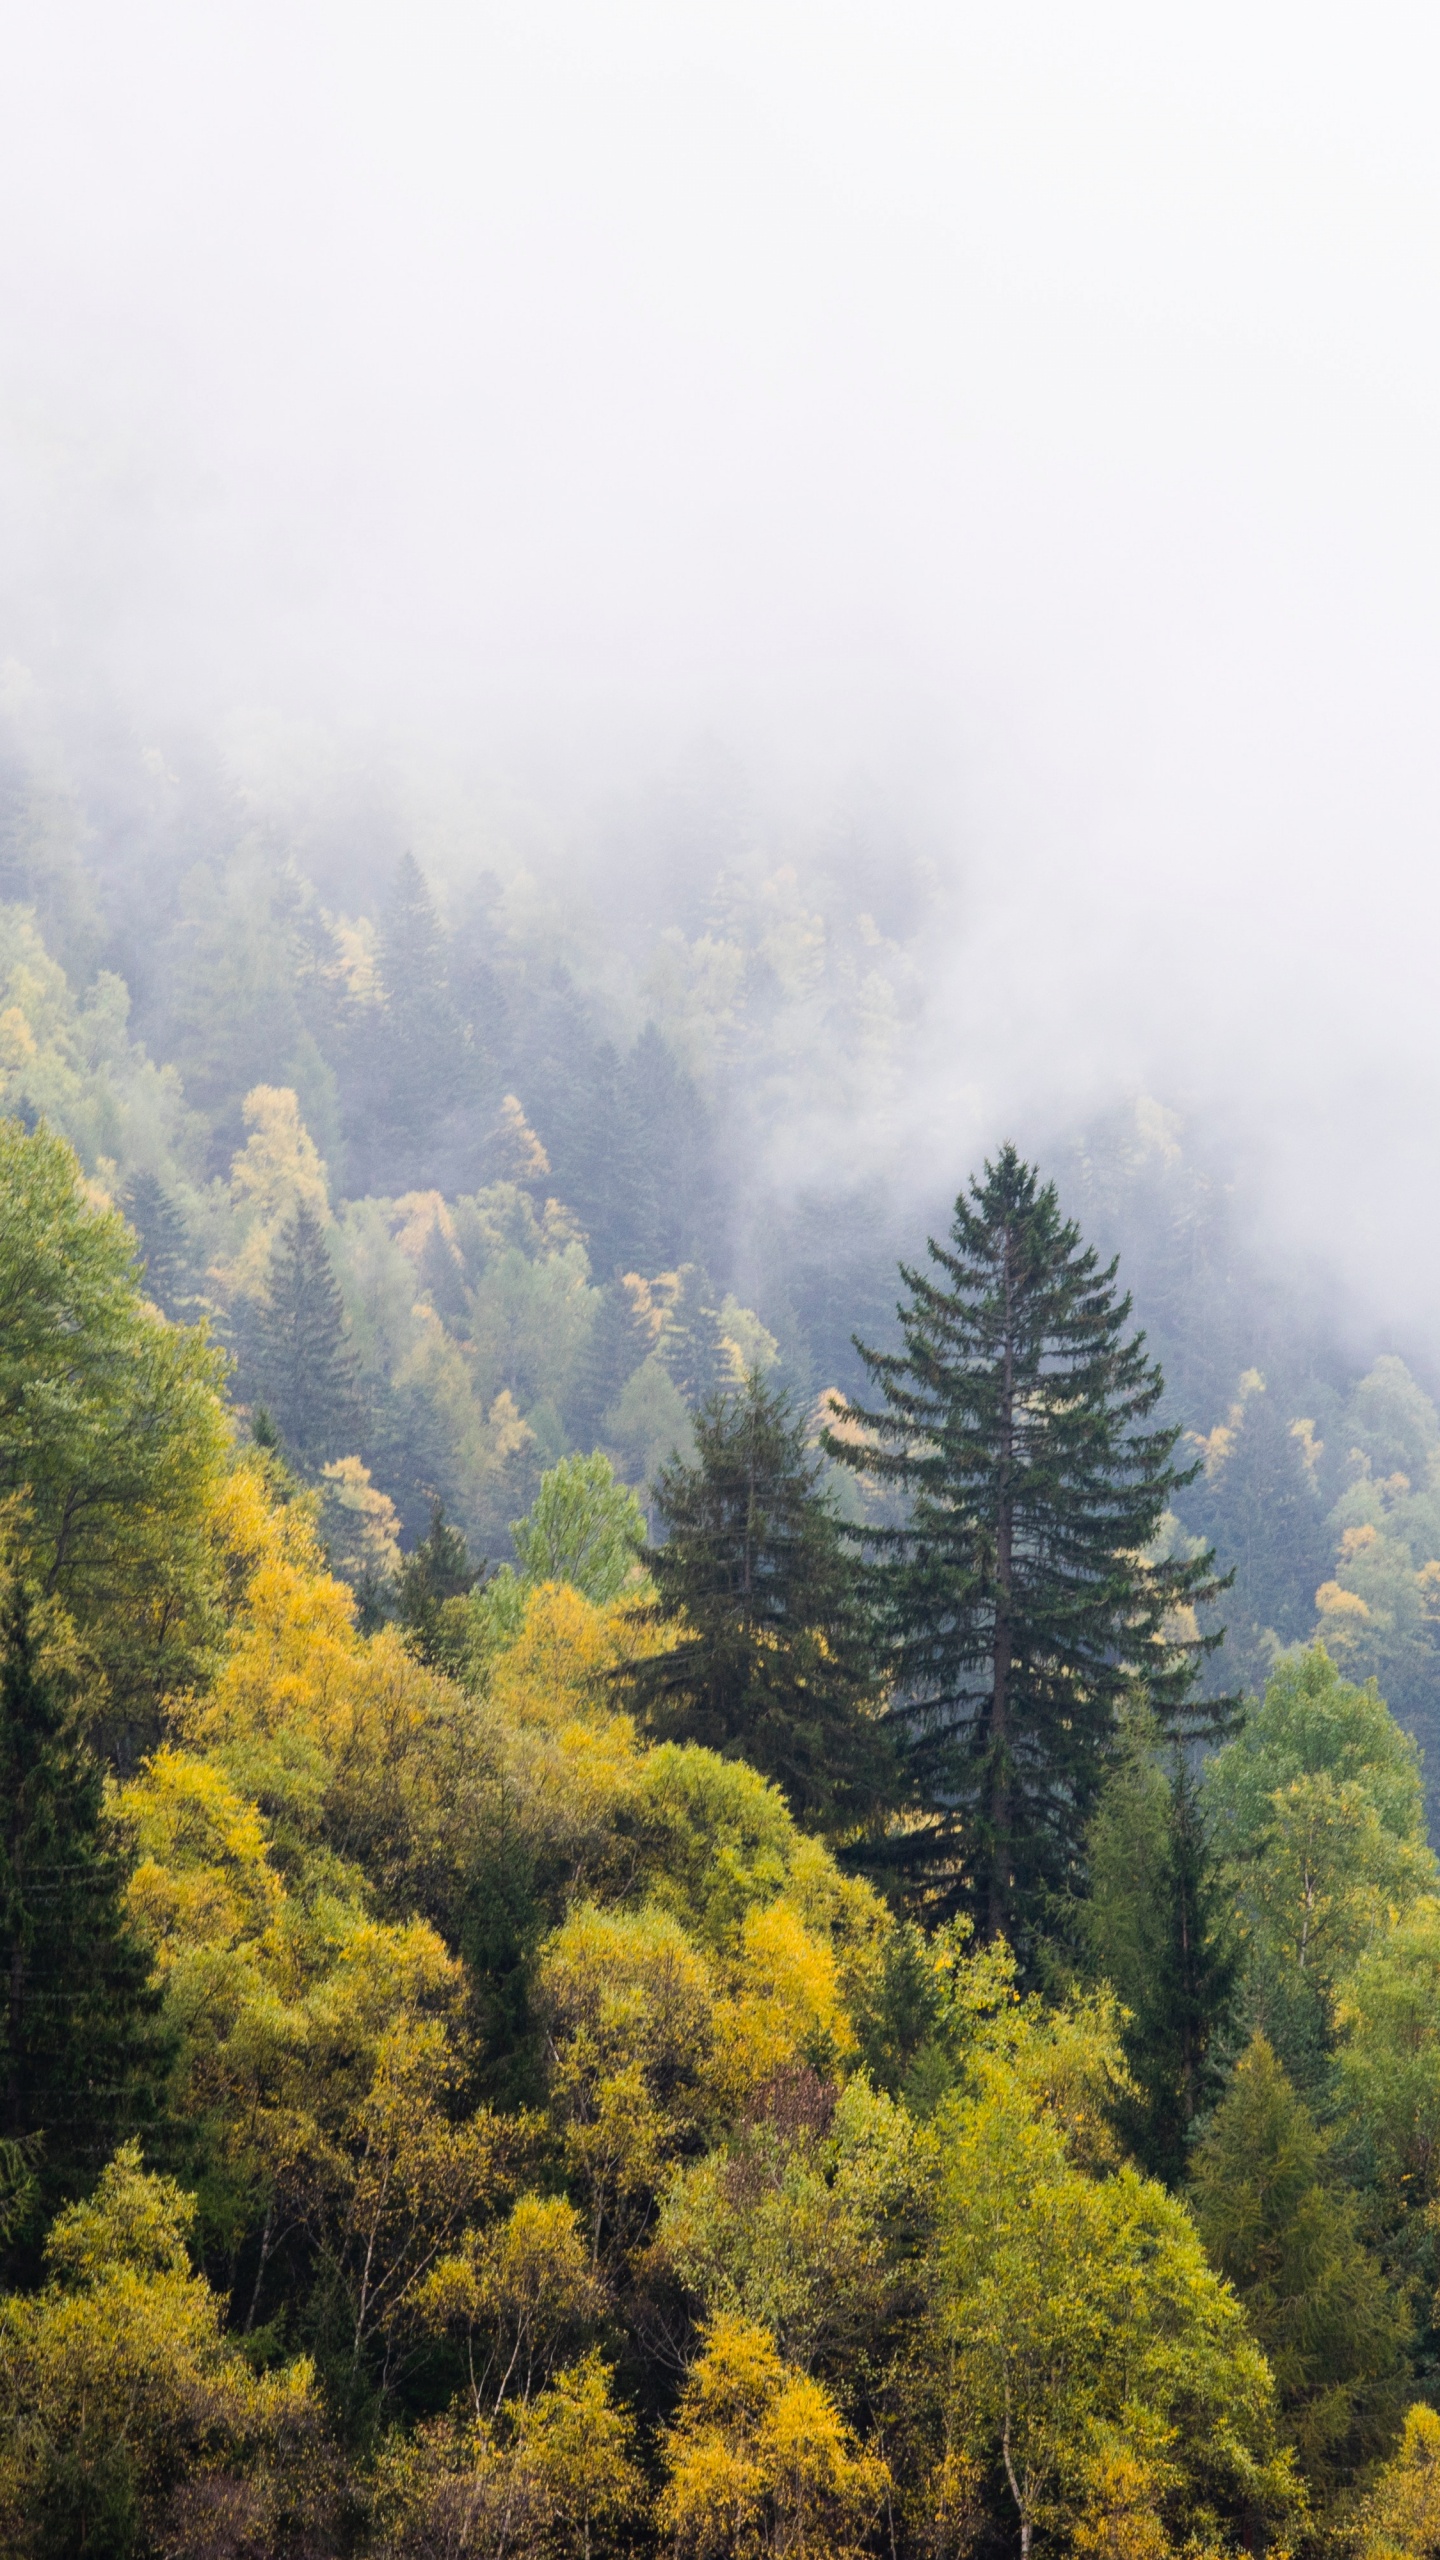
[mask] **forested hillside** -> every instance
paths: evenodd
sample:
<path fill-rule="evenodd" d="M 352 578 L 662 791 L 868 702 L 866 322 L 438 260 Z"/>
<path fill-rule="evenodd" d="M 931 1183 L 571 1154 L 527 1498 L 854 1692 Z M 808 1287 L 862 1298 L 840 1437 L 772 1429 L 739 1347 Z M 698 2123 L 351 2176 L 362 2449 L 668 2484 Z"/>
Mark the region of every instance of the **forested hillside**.
<path fill-rule="evenodd" d="M 365 903 L 343 909 L 324 845 L 280 850 L 242 808 L 158 773 L 144 864 L 122 824 L 14 764 L 0 929 L 0 1757 L 0 2251 L 0 2548 L 45 2555 L 885 2555 L 1432 2554 L 1440 2550 L 1440 1871 L 1426 1837 L 1422 1752 L 1440 1700 L 1440 1418 L 1393 1352 L 1361 1370 L 1245 1238 L 1233 1188 L 1173 1114 L 1148 1101 L 1029 1164 L 1003 1138 L 935 1204 L 786 1157 L 813 1079 L 851 1075 L 857 1113 L 903 1064 L 924 882 L 876 917 L 846 866 L 722 871 L 693 914 L 570 931 L 521 870 L 445 898 L 388 844 L 349 869 Z"/>
<path fill-rule="evenodd" d="M 206 768 L 175 775 L 157 752 L 91 783 L 17 725 L 4 768 L 0 836 L 0 985 L 6 1108 L 63 1131 L 136 1225 L 155 1301 L 185 1320 L 204 1314 L 235 1362 L 234 1400 L 263 1409 L 304 1470 L 359 1458 L 413 1546 L 438 1499 L 479 1557 L 508 1558 L 508 1526 L 564 1451 L 604 1446 L 627 1482 L 643 1490 L 701 1393 L 757 1362 L 808 1402 L 858 1383 L 852 1334 L 893 1335 L 896 1265 L 949 1210 L 905 1164 L 857 1190 L 825 1131 L 881 1116 L 904 1073 L 942 896 L 924 863 L 889 845 L 815 846 L 768 863 L 712 774 L 699 804 L 663 811 L 669 857 L 645 835 L 616 853 L 619 884 L 602 912 L 539 867 L 457 872 L 444 904 L 396 839 L 397 820 L 321 790 L 277 815 Z M 1316 1277 L 1267 1259 L 1248 1228 L 1233 1162 L 1161 1103 L 1148 1100 L 1051 1145 L 1067 1206 L 1123 1270 L 1166 1377 L 1166 1408 L 1204 1451 L 1202 1476 L 1176 1498 L 1177 1520 L 1235 1572 L 1218 1686 L 1259 1686 L 1278 1649 L 1319 1635 L 1352 1677 L 1371 1677 L 1440 1766 L 1440 1663 L 1430 1567 L 1440 1550 L 1430 1488 L 1440 1429 L 1432 1397 L 1390 1349 L 1362 1368 Z"/>

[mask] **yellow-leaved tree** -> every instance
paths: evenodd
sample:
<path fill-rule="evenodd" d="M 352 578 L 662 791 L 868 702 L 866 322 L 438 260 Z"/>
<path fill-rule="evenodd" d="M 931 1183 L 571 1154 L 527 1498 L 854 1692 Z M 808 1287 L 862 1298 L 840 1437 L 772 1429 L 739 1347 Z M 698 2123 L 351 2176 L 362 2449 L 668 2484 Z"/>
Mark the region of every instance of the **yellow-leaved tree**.
<path fill-rule="evenodd" d="M 707 2330 L 664 2445 L 666 2483 L 656 2512 L 676 2551 L 698 2560 L 748 2560 L 748 2555 L 785 2555 L 785 2560 L 847 2560 L 871 2547 L 891 2482 L 884 2462 L 858 2445 L 824 2386 L 782 2362 L 769 2331 L 734 2316 L 722 2315 Z"/>
<path fill-rule="evenodd" d="M 149 2546 L 188 2560 L 222 2549 L 265 2549 L 280 2531 L 300 2536 L 325 2524 L 335 2489 L 311 2367 L 303 2362 L 257 2377 L 224 2327 L 223 2301 L 191 2270 L 187 2248 L 195 2204 L 170 2179 L 146 2174 L 133 2144 L 106 2168 L 92 2198 L 57 2215 L 46 2245 L 47 2280 L 38 2292 L 0 2301 L 0 2541 L 8 2554 L 113 2551 Z"/>

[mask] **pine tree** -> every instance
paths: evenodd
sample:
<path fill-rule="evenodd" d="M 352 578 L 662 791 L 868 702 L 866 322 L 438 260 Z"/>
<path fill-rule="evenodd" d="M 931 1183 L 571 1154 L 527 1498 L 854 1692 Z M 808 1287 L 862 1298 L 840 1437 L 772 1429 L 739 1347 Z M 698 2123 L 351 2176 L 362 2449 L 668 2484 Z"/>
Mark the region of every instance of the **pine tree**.
<path fill-rule="evenodd" d="M 636 1200 L 637 1234 L 627 1265 L 648 1273 L 675 1267 L 687 1257 L 699 1258 L 724 1228 L 712 1129 L 699 1091 L 654 1023 L 647 1024 L 620 1070 L 619 1095 L 626 1118 L 638 1132 L 642 1173 Z"/>
<path fill-rule="evenodd" d="M 32 1598 L 16 1577 L 0 1604 L 0 2132 L 33 2152 L 37 2219 L 88 2183 L 126 2129 L 151 2117 L 163 2054 L 147 1953 L 130 1931 L 125 1909 L 126 1867 L 105 1812 L 101 1768 L 80 1738 L 52 1662 L 47 1662 Z"/>
<path fill-rule="evenodd" d="M 481 1578 L 482 1569 L 472 1566 L 464 1534 L 446 1519 L 441 1501 L 433 1501 L 428 1532 L 402 1564 L 397 1614 L 420 1658 L 440 1667 L 449 1667 L 443 1612 L 446 1603 L 466 1598 Z"/>
<path fill-rule="evenodd" d="M 134 1175 L 125 1200 L 126 1213 L 136 1235 L 139 1250 L 136 1258 L 146 1294 L 173 1321 L 190 1321 L 196 1313 L 196 1261 L 184 1219 L 158 1178 L 147 1170 Z"/>
<path fill-rule="evenodd" d="M 618 1399 L 626 1383 L 653 1347 L 647 1330 L 638 1322 L 631 1294 L 617 1281 L 603 1287 L 573 1372 L 565 1405 L 566 1422 L 575 1441 L 592 1444 L 602 1438 L 605 1414 Z"/>
<path fill-rule="evenodd" d="M 1184 2175 L 1192 2131 L 1221 2086 L 1219 2054 L 1235 2001 L 1240 1957 L 1230 1898 L 1209 1839 L 1193 1778 L 1181 1757 L 1168 1777 L 1158 1762 L 1153 1723 L 1147 1718 L 1126 1734 L 1086 1842 L 1091 1893 L 1079 1912 L 1079 1928 L 1096 1974 L 1108 1981 L 1128 2014 L 1123 2046 L 1139 2095 L 1121 2109 L 1127 2142 L 1146 2169 L 1174 2185 Z"/>
<path fill-rule="evenodd" d="M 705 1269 L 695 1264 L 684 1264 L 676 1275 L 681 1285 L 659 1343 L 663 1362 L 682 1398 L 693 1406 L 724 1392 L 734 1384 L 734 1364 L 721 1327 L 716 1292 Z"/>
<path fill-rule="evenodd" d="M 1302 2470 L 1314 2488 L 1331 2489 L 1395 2442 L 1410 2392 L 1406 2350 L 1411 2329 L 1406 2310 L 1358 2235 L 1359 2204 L 1334 2178 L 1322 2135 L 1263 2037 L 1254 2037 L 1196 2155 L 1193 2212 L 1212 2264 L 1232 2283 L 1274 2372 L 1284 2420 Z"/>
<path fill-rule="evenodd" d="M 591 1048 L 567 1082 L 556 1115 L 554 1159 L 556 1181 L 583 1223 L 595 1272 L 607 1276 L 628 1270 L 651 1272 L 660 1267 L 655 1249 L 657 1225 L 653 1178 L 648 1160 L 646 1120 L 624 1078 L 619 1054 L 611 1042 L 603 1041 Z"/>
<path fill-rule="evenodd" d="M 384 999 L 383 1031 L 373 1053 L 381 1084 L 371 1098 L 371 1127 L 366 1134 L 378 1155 L 377 1180 L 400 1187 L 419 1185 L 432 1178 L 440 1128 L 461 1100 L 466 1062 L 464 1035 L 449 988 L 447 939 L 419 866 L 406 854 L 378 926 L 378 964 Z"/>
<path fill-rule="evenodd" d="M 256 1391 L 285 1446 L 303 1469 L 313 1471 L 326 1461 L 353 1452 L 362 1427 L 361 1403 L 343 1303 L 321 1220 L 307 1202 L 300 1201 L 282 1227 L 273 1250 L 266 1302 L 256 1321 L 256 1337 L 251 1361 Z"/>
<path fill-rule="evenodd" d="M 855 1342 L 881 1403 L 843 1407 L 830 1452 L 910 1504 L 905 1522 L 868 1532 L 877 1604 L 890 1645 L 913 1825 L 895 1841 L 896 1863 L 937 1902 L 970 1909 L 987 1936 L 1005 1934 L 1027 1949 L 1044 1933 L 1055 1895 L 1073 1896 L 1083 1880 L 1083 1838 L 1114 1746 L 1117 1710 L 1141 1693 L 1166 1730 L 1219 1717 L 1189 1704 L 1199 1656 L 1219 1639 L 1180 1635 L 1176 1617 L 1219 1590 L 1208 1554 L 1185 1562 L 1144 1560 L 1172 1496 L 1190 1477 L 1171 1463 L 1180 1431 L 1151 1422 L 1164 1384 L 1139 1335 L 1126 1339 L 1132 1304 L 1059 1210 L 1056 1194 L 1008 1145 L 956 1204 L 949 1245 L 928 1243 L 936 1277 L 901 1266 L 909 1300 L 898 1308 L 903 1349 L 881 1354 Z"/>
<path fill-rule="evenodd" d="M 804 1423 L 787 1397 L 753 1373 L 742 1390 L 711 1396 L 695 1414 L 696 1464 L 673 1463 L 657 1476 L 654 1499 L 670 1534 L 646 1555 L 664 1617 L 684 1626 L 675 1648 L 632 1667 L 629 1691 L 656 1731 L 747 1760 L 781 1786 L 798 1820 L 840 1832 L 869 1821 L 887 1800 L 892 1776 L 884 1729 L 875 1711 L 878 1673 L 871 1633 L 839 1522 L 819 1484 L 823 1464 L 806 1446 Z"/>

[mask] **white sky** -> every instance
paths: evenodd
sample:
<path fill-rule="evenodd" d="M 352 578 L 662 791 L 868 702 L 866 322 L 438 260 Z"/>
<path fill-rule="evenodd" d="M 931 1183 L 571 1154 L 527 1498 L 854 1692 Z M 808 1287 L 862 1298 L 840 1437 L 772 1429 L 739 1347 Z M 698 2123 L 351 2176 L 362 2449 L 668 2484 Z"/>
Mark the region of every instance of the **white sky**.
<path fill-rule="evenodd" d="M 963 882 L 961 951 L 937 956 L 936 1028 L 916 1118 L 937 1151 L 1009 1110 L 1067 1106 L 1133 1083 L 1236 1103 L 1269 1148 L 1285 1217 L 1402 1324 L 1435 1321 L 1440 909 L 1440 34 L 1420 6 L 855 5 L 855 0 L 511 0 L 30 3 L 5 10 L 0 143 L 0 643 L 56 698 L 163 725 L 266 711 L 559 776 L 639 773 L 703 728 L 824 800 L 857 772 L 913 812 Z"/>

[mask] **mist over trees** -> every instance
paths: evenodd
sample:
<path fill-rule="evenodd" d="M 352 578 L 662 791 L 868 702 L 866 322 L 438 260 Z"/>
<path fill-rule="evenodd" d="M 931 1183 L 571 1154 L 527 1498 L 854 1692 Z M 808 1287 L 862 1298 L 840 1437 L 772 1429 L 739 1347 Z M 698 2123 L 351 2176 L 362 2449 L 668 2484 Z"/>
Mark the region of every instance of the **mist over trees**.
<path fill-rule="evenodd" d="M 1440 2330 L 1440 1872 L 1426 1834 L 1424 1743 L 1440 1730 L 1440 1415 L 1394 1351 L 1358 1367 L 1246 1244 L 1233 1191 L 1175 1116 L 1149 1100 L 1032 1161 L 1000 1139 L 931 1216 L 913 1191 L 785 1170 L 816 1080 L 849 1078 L 858 1113 L 902 1066 L 918 911 L 885 932 L 846 866 L 721 872 L 706 908 L 560 924 L 520 874 L 446 895 L 402 847 L 342 877 L 179 786 L 152 873 L 114 839 L 69 857 L 11 808 L 12 899 L 0 907 L 0 1757 L 0 2541 L 20 2555 L 732 2560 L 1042 2554 L 1432 2560 Z"/>

